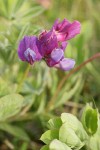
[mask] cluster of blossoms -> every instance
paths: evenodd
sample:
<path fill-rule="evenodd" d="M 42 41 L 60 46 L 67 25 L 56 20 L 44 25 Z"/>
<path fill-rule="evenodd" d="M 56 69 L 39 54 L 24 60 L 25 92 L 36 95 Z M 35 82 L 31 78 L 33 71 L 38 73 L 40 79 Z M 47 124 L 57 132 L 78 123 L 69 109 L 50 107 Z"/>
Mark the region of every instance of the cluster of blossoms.
<path fill-rule="evenodd" d="M 26 61 L 32 65 L 35 61 L 39 61 L 42 59 L 44 59 L 46 63 L 49 67 L 54 67 L 59 68 L 65 71 L 67 71 L 73 68 L 75 64 L 75 62 L 73 59 L 67 58 L 64 57 L 64 50 L 65 50 L 68 43 L 66 42 L 70 39 L 74 37 L 78 34 L 80 33 L 80 28 L 81 26 L 79 22 L 77 21 L 73 21 L 75 22 L 71 23 L 67 20 L 65 19 L 61 22 L 58 21 L 60 20 L 56 20 L 51 30 L 47 31 L 46 30 L 42 32 L 39 36 L 40 37 L 32 36 L 26 36 L 20 41 L 18 49 L 18 54 L 19 58 L 23 61 Z"/>

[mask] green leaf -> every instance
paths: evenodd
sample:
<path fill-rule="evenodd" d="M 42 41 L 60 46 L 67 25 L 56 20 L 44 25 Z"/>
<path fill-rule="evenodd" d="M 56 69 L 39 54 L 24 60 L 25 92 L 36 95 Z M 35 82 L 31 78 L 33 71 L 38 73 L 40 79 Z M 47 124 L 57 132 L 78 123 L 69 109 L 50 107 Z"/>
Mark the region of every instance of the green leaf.
<path fill-rule="evenodd" d="M 49 146 L 48 145 L 46 145 L 44 146 L 39 150 L 49 150 Z"/>
<path fill-rule="evenodd" d="M 0 76 L 0 97 L 4 96 L 10 93 L 11 89 L 9 85 L 6 80 L 3 80 Z"/>
<path fill-rule="evenodd" d="M 55 103 L 54 108 L 55 108 L 63 104 L 67 101 L 79 90 L 81 82 L 82 83 L 83 83 L 83 79 L 81 75 L 78 80 L 72 89 L 69 89 L 71 90 L 64 93 L 63 92 L 63 96 L 61 95 L 57 101 Z"/>
<path fill-rule="evenodd" d="M 82 115 L 82 121 L 83 125 L 86 130 L 88 134 L 92 135 L 95 134 L 98 128 L 98 124 L 99 118 L 98 110 L 97 109 L 93 109 L 93 108 L 89 106 L 89 104 L 86 105 L 88 106 L 86 106 Z"/>
<path fill-rule="evenodd" d="M 0 99 L 0 121 L 4 121 L 6 119 L 15 115 L 20 111 L 23 106 L 23 97 L 21 95 L 17 94 L 10 94 L 1 98 Z"/>
<path fill-rule="evenodd" d="M 27 150 L 29 145 L 27 141 L 24 141 L 20 147 L 20 150 Z"/>
<path fill-rule="evenodd" d="M 25 17 L 26 19 L 26 17 L 30 18 L 35 17 L 42 13 L 44 11 L 43 7 L 39 6 L 36 6 L 32 8 L 27 11 L 24 11 L 26 12 L 19 16 L 23 18 Z"/>
<path fill-rule="evenodd" d="M 75 131 L 68 126 L 67 123 L 64 123 L 61 127 L 59 131 L 59 139 L 60 141 L 65 143 L 72 148 L 76 149 L 77 150 L 81 148 L 82 146 L 83 148 L 84 143 L 82 142 L 81 141 L 77 135 L 76 135 Z"/>
<path fill-rule="evenodd" d="M 30 24 L 28 23 L 23 26 L 21 31 L 18 37 L 17 43 L 18 42 L 19 42 L 24 35 L 26 35 L 27 32 L 30 26 Z"/>
<path fill-rule="evenodd" d="M 85 58 L 85 53 L 83 52 L 84 42 L 84 37 L 81 33 L 81 35 L 79 35 L 75 43 L 77 50 L 77 64 L 79 64 L 83 62 Z"/>
<path fill-rule="evenodd" d="M 20 8 L 26 0 L 16 0 L 16 2 L 13 9 L 14 13 L 16 13 Z"/>
<path fill-rule="evenodd" d="M 64 143 L 56 139 L 54 139 L 50 144 L 49 148 L 51 149 L 49 150 L 71 150 L 71 148 L 69 147 Z"/>
<path fill-rule="evenodd" d="M 93 137 L 92 135 L 88 144 L 91 150 L 100 150 L 100 119 L 99 121 L 99 127 L 96 133 L 95 135 L 94 133 Z"/>
<path fill-rule="evenodd" d="M 5 18 L 10 19 L 12 15 L 12 13 L 13 7 L 15 3 L 14 3 L 16 0 L 15 1 L 11 0 L 3 0 L 3 5 L 4 5 L 1 10 L 3 11 L 3 14 L 1 14 L 5 16 Z M 4 8 L 3 9 L 3 7 L 4 7 Z"/>
<path fill-rule="evenodd" d="M 98 68 L 96 68 L 92 65 L 94 64 L 88 63 L 86 66 L 89 72 L 94 76 L 95 80 L 97 83 L 98 84 L 100 85 L 100 81 Z"/>
<path fill-rule="evenodd" d="M 83 127 L 82 123 L 76 118 L 77 117 L 69 113 L 63 113 L 62 112 L 61 117 L 62 122 L 67 124 L 67 126 L 74 130 L 74 131 L 81 140 L 82 141 L 86 141 L 88 138 L 88 136 L 86 132 Z"/>
<path fill-rule="evenodd" d="M 55 117 L 57 118 L 50 119 L 48 122 L 50 129 L 59 129 L 61 127 L 62 123 L 61 118 L 59 117 Z"/>
<path fill-rule="evenodd" d="M 44 111 L 45 107 L 45 96 L 44 92 L 41 96 L 41 100 L 39 105 L 38 108 L 37 113 L 40 114 Z"/>
<path fill-rule="evenodd" d="M 3 18 L 7 17 L 8 7 L 8 1 L 6 0 L 2 0 L 4 1 L 0 1 L 0 7 L 1 5 L 0 13 L 0 17 L 5 17 Z M 0 21 L 0 23 L 1 23 L 1 22 Z"/>
<path fill-rule="evenodd" d="M 46 144 L 48 144 L 54 139 L 58 139 L 59 135 L 59 131 L 57 130 L 49 130 L 47 131 L 43 134 L 42 135 L 40 139 L 41 140 Z"/>
<path fill-rule="evenodd" d="M 29 141 L 29 137 L 28 136 L 24 130 L 16 126 L 11 125 L 7 123 L 0 123 L 0 129 L 9 133 L 13 135 L 14 136 L 18 137 L 20 139 L 24 140 Z"/>
<path fill-rule="evenodd" d="M 76 118 L 77 117 L 69 113 L 62 113 L 61 115 L 61 119 L 63 123 L 67 123 L 69 127 L 71 127 L 75 132 L 79 127 L 80 122 L 78 122 L 80 121 Z"/>
<path fill-rule="evenodd" d="M 8 0 L 3 0 L 4 6 L 6 11 L 8 11 Z"/>

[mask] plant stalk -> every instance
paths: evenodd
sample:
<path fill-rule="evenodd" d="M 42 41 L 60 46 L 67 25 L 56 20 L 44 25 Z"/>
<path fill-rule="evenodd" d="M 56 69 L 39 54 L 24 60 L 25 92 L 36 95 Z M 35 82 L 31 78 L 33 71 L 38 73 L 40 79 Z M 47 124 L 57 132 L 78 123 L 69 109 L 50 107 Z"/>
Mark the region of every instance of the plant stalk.
<path fill-rule="evenodd" d="M 16 92 L 17 94 L 19 92 L 21 88 L 23 83 L 27 77 L 30 69 L 30 65 L 28 65 L 24 73 L 18 86 Z"/>
<path fill-rule="evenodd" d="M 49 102 L 47 106 L 46 111 L 50 111 L 54 108 L 54 104 L 57 98 L 59 93 L 65 82 L 72 74 L 78 71 L 82 68 L 87 64 L 100 57 L 100 53 L 98 53 L 94 55 L 84 62 L 77 67 L 75 68 L 66 75 L 65 76 L 60 82 L 58 85 L 58 86 L 53 96 Z"/>

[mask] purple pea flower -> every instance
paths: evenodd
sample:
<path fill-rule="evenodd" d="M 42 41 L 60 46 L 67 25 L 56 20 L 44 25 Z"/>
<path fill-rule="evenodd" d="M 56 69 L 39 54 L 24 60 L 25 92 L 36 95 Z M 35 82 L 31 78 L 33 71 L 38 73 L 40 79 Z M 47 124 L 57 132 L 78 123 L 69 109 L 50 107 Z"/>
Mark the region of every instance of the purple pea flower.
<path fill-rule="evenodd" d="M 39 37 L 40 47 L 40 52 L 46 62 L 49 67 L 54 67 L 59 68 L 66 71 L 72 69 L 74 67 L 75 63 L 75 61 L 71 59 L 67 58 L 64 58 L 64 51 L 67 45 L 67 42 L 64 41 L 64 42 L 59 43 L 56 35 L 54 31 L 54 29 L 51 29 L 53 30 L 47 32 L 47 31 L 42 32 Z"/>
<path fill-rule="evenodd" d="M 26 61 L 32 65 L 35 61 L 38 61 L 42 59 L 42 57 L 40 53 L 39 52 L 39 41 L 37 37 L 33 36 L 25 36 L 20 42 L 18 48 L 18 54 L 19 58 L 23 61 Z"/>
<path fill-rule="evenodd" d="M 58 22 L 60 21 L 57 19 L 54 24 L 53 27 L 55 31 L 56 37 L 57 35 L 57 40 L 60 42 L 62 42 L 70 39 L 74 37 L 78 34 L 80 33 L 80 29 L 81 27 L 80 22 L 76 21 L 75 21 L 72 23 L 71 24 L 68 20 L 64 19 L 62 22 Z"/>
<path fill-rule="evenodd" d="M 58 21 L 60 20 L 56 20 L 51 30 L 49 31 L 45 31 L 40 34 L 38 39 L 36 36 L 26 36 L 20 41 L 18 49 L 18 54 L 19 58 L 23 61 L 26 61 L 32 65 L 35 61 L 39 61 L 43 58 L 49 67 L 54 67 L 59 68 L 63 70 L 67 71 L 73 68 L 75 64 L 75 62 L 73 59 L 67 58 L 64 57 L 64 52 L 67 46 L 67 40 L 68 40 L 74 37 L 81 32 L 80 31 L 81 26 L 79 22 L 77 21 L 73 21 L 75 22 L 71 23 L 67 20 L 65 19 L 61 22 Z"/>

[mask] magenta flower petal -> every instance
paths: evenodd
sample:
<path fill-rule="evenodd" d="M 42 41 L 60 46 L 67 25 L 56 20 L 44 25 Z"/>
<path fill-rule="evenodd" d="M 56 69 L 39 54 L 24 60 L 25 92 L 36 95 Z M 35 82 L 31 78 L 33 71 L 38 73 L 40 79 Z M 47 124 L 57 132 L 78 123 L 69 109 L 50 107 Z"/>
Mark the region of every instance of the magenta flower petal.
<path fill-rule="evenodd" d="M 51 53 L 54 49 L 58 47 L 58 43 L 57 38 L 54 31 L 52 30 L 50 31 L 47 32 L 47 31 L 42 32 L 39 37 L 40 46 L 40 50 L 41 54 L 43 57 L 48 55 L 51 54 Z"/>
<path fill-rule="evenodd" d="M 51 59 L 55 61 L 55 62 L 59 62 L 64 55 L 64 53 L 62 49 L 54 49 L 51 53 Z"/>
<path fill-rule="evenodd" d="M 61 22 L 58 21 L 60 20 L 56 20 L 56 21 L 53 26 L 53 27 L 55 31 L 55 33 L 57 37 L 58 42 L 62 42 L 70 39 L 74 37 L 81 32 L 80 31 L 81 26 L 79 22 L 77 21 L 73 21 L 75 22 L 71 23 L 67 20 L 65 19 Z"/>
<path fill-rule="evenodd" d="M 56 62 L 52 59 L 51 58 L 47 58 L 46 60 L 45 58 L 46 64 L 50 67 L 56 66 L 55 65 L 59 62 Z"/>
<path fill-rule="evenodd" d="M 68 35 L 66 36 L 66 40 L 68 40 L 74 37 L 81 32 L 80 31 L 81 26 L 80 22 L 76 21 L 74 21 L 68 28 L 67 33 L 68 31 Z"/>
<path fill-rule="evenodd" d="M 68 42 L 64 41 L 65 42 L 62 42 L 60 47 L 64 52 L 68 44 Z"/>
<path fill-rule="evenodd" d="M 64 53 L 62 49 L 58 48 L 60 49 L 54 49 L 48 57 L 46 58 L 45 59 L 46 62 L 49 67 L 52 67 L 58 63 L 59 63 L 60 60 L 64 57 Z"/>
<path fill-rule="evenodd" d="M 54 24 L 53 26 L 56 31 L 61 32 L 65 32 L 66 28 L 71 24 L 67 19 L 65 19 L 61 22 L 59 22 L 59 19 L 57 19 Z"/>

